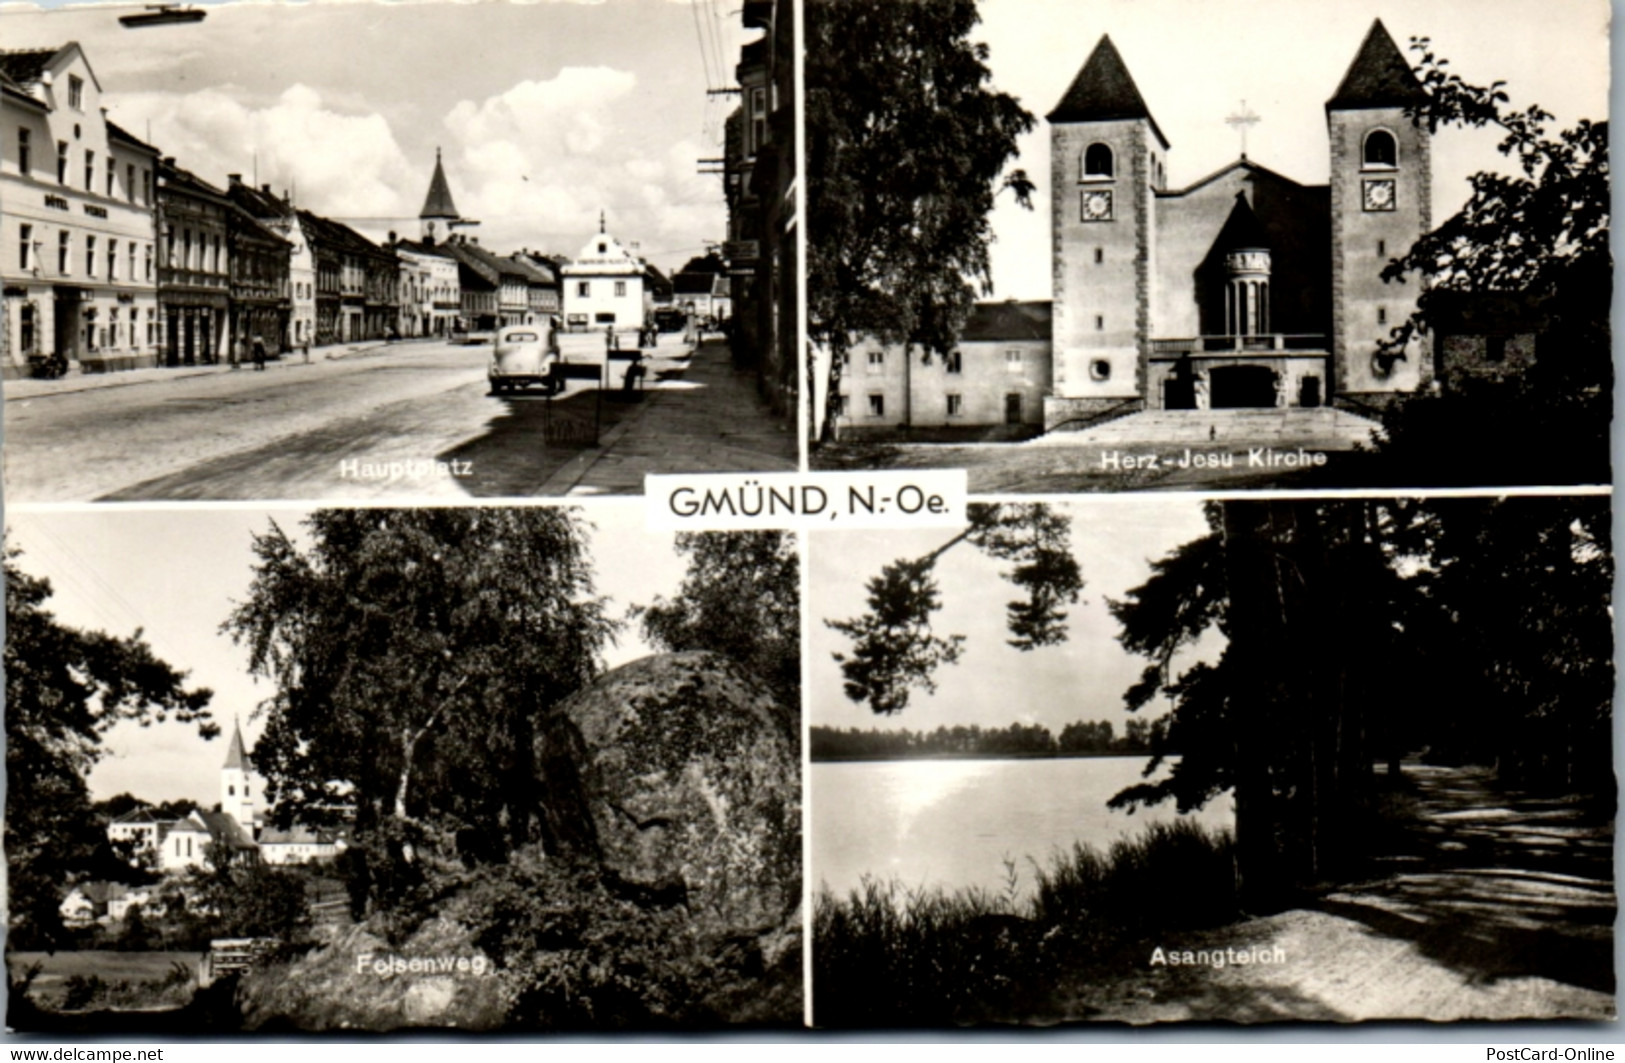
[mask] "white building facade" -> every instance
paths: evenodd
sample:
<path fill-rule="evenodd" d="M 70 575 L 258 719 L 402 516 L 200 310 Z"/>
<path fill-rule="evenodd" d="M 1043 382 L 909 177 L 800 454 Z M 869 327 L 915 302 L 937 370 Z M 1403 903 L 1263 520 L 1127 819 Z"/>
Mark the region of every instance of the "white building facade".
<path fill-rule="evenodd" d="M 100 83 L 78 44 L 69 44 L 57 50 L 0 53 L 0 271 L 6 321 L 0 367 L 8 377 L 28 374 L 30 356 L 62 355 L 72 365 L 92 372 L 157 365 L 160 350 L 155 257 L 154 180 L 158 152 L 107 120 Z"/>
<path fill-rule="evenodd" d="M 643 281 L 646 264 L 605 231 L 601 222 L 600 232 L 590 239 L 575 259 L 561 267 L 561 302 L 566 326 L 571 331 L 616 329 L 622 331 L 639 329 L 644 321 Z"/>

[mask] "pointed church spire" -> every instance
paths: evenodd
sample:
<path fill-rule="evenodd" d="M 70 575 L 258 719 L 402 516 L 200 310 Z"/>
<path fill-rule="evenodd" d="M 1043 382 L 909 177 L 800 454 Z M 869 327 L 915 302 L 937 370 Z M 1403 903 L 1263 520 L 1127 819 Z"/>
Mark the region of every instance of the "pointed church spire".
<path fill-rule="evenodd" d="M 1146 119 L 1166 150 L 1169 144 L 1150 112 L 1124 62 L 1108 35 L 1103 35 L 1062 99 L 1046 118 L 1052 123 L 1064 123 L 1132 119 Z"/>
<path fill-rule="evenodd" d="M 453 201 L 442 165 L 440 150 L 437 146 L 435 167 L 424 204 L 420 214 L 420 219 L 441 219 L 458 220 L 460 216 Z"/>
<path fill-rule="evenodd" d="M 249 759 L 242 740 L 239 721 L 234 718 L 234 729 L 226 760 L 223 769 L 246 771 L 250 770 Z"/>
<path fill-rule="evenodd" d="M 1412 70 L 1380 19 L 1376 19 L 1333 97 L 1325 105 L 1327 110 L 1352 110 L 1411 105 L 1426 100 L 1427 96 Z"/>

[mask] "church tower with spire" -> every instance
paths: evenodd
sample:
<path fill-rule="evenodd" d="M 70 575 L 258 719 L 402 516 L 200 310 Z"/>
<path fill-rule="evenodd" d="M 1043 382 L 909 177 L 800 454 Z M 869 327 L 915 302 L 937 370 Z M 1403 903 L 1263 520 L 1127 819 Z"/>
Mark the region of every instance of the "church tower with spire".
<path fill-rule="evenodd" d="M 252 762 L 245 748 L 238 723 L 234 721 L 234 727 L 226 759 L 221 771 L 221 811 L 232 816 L 249 836 L 253 837 L 256 829 L 260 795 L 264 781 L 254 772 Z"/>
<path fill-rule="evenodd" d="M 1399 361 L 1378 353 L 1377 343 L 1413 313 L 1419 293 L 1416 280 L 1383 283 L 1380 274 L 1388 261 L 1404 254 L 1431 226 L 1431 145 L 1428 133 L 1405 115 L 1406 108 L 1425 102 L 1427 95 L 1380 19 L 1374 22 L 1332 98 L 1325 105 L 1330 145 L 1331 264 L 1333 377 L 1338 392 L 1379 401 L 1389 394 L 1415 390 L 1429 379 L 1429 361 L 1415 348 Z"/>
<path fill-rule="evenodd" d="M 1102 36 L 1059 103 L 1046 117 L 1050 125 L 1053 257 L 1053 384 L 1046 421 L 1087 414 L 1144 394 L 1156 265 L 1157 192 L 1163 189 L 1168 143 L 1109 36 Z"/>
<path fill-rule="evenodd" d="M 425 243 L 431 245 L 449 235 L 454 225 L 462 219 L 453 201 L 441 160 L 441 151 L 437 147 L 435 166 L 427 194 L 420 215 L 420 238 Z M 444 232 L 437 232 L 437 225 L 443 228 Z"/>

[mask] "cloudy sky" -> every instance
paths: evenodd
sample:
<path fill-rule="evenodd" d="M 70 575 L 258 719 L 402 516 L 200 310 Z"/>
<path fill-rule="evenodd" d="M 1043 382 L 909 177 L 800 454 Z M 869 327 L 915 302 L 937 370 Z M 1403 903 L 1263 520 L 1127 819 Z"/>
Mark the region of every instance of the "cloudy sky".
<path fill-rule="evenodd" d="M 1189 498 L 1094 496 L 1059 507 L 1072 517 L 1072 546 L 1086 584 L 1079 604 L 1069 610 L 1069 637 L 1063 644 L 1024 652 L 1008 647 L 1005 605 L 1019 593 L 998 575 L 1003 566 L 964 542 L 942 556 L 936 570 L 944 606 L 932 624 L 938 636 L 966 635 L 965 651 L 959 663 L 940 670 L 936 694 L 914 693 L 907 710 L 887 718 L 846 699 L 832 653 L 851 649 L 846 637 L 826 627 L 824 620 L 853 618 L 864 610 L 865 583 L 891 561 L 926 555 L 953 536 L 951 531 L 814 532 L 810 535 L 808 616 L 809 722 L 837 727 L 925 730 L 957 725 L 1006 726 L 1015 721 L 1044 724 L 1054 733 L 1076 720 L 1111 720 L 1119 735 L 1130 717 L 1122 708 L 1122 693 L 1141 675 L 1147 661 L 1127 655 L 1116 641 L 1117 624 L 1107 609 L 1107 599 L 1119 599 L 1150 575 L 1150 562 L 1208 531 L 1200 503 Z M 1223 641 L 1212 635 L 1192 650 L 1189 659 L 1215 659 Z"/>
<path fill-rule="evenodd" d="M 204 742 L 191 724 L 118 725 L 103 742 L 107 753 L 89 777 L 93 799 L 128 791 L 150 801 L 189 797 L 210 806 L 219 800 L 219 773 L 234 718 L 240 719 L 250 746 L 264 726 L 253 712 L 272 687 L 247 675 L 247 653 L 218 631 L 234 604 L 247 597 L 252 535 L 267 530 L 273 519 L 300 542 L 303 512 L 242 508 L 136 510 L 100 507 L 50 513 L 7 513 L 7 545 L 21 547 L 20 569 L 52 581 L 54 593 L 47 606 L 62 623 L 126 637 L 138 629 L 160 658 L 190 673 L 189 684 L 213 690 L 211 710 L 225 732 L 221 739 Z M 597 502 L 589 514 L 596 590 L 611 599 L 610 616 L 623 617 L 629 606 L 676 593 L 687 564 L 673 552 L 673 535 L 647 533 L 641 500 Z M 605 654 L 610 667 L 647 655 L 650 649 L 630 627 Z"/>
<path fill-rule="evenodd" d="M 1504 79 L 1514 107 L 1538 102 L 1564 125 L 1578 118 L 1606 119 L 1609 81 L 1607 0 L 1357 0 L 1309 3 L 1287 0 L 980 0 L 983 23 L 972 36 L 988 45 L 995 86 L 1018 97 L 1039 123 L 1021 142 L 1019 165 L 1040 185 L 1033 211 L 1027 213 L 1003 195 L 995 215 L 994 277 L 998 298 L 1049 299 L 1051 283 L 1048 128 L 1042 117 L 1057 104 L 1101 36 L 1109 33 L 1172 148 L 1168 158 L 1170 187 L 1181 188 L 1234 161 L 1240 153 L 1239 134 L 1223 120 L 1245 105 L 1262 119 L 1248 134 L 1248 157 L 1302 183 L 1325 183 L 1329 164 L 1323 104 L 1334 92 L 1375 17 L 1381 19 L 1402 51 L 1413 36 L 1426 36 L 1466 81 L 1482 84 Z M 1440 221 L 1466 201 L 1468 173 L 1502 166 L 1493 135 L 1446 130 L 1434 141 L 1434 217 Z"/>
<path fill-rule="evenodd" d="M 720 177 L 697 174 L 697 159 L 721 155 L 721 122 L 736 97 L 707 97 L 706 88 L 731 84 L 740 44 L 757 33 L 739 28 L 737 7 L 720 0 L 552 0 L 370 3 L 327 0 L 298 4 L 241 1 L 206 4 L 205 22 L 126 30 L 116 21 L 129 7 L 72 5 L 52 10 L 22 3 L 0 3 L 0 37 L 6 48 L 51 47 L 76 39 L 84 48 L 110 103 L 110 117 L 211 182 L 223 184 L 230 172 L 294 191 L 300 203 L 380 239 L 392 229 L 414 236 L 438 146 L 443 149 L 448 179 L 460 212 L 484 223 L 472 232 L 482 244 L 504 252 L 526 247 L 575 255 L 596 230 L 601 208 L 614 232 L 662 267 L 676 266 L 726 234 Z"/>

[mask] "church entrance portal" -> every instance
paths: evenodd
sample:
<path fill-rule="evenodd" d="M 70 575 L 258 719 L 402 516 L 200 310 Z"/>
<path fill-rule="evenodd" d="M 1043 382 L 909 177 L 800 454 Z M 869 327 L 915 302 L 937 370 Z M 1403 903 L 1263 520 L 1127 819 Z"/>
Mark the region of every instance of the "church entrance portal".
<path fill-rule="evenodd" d="M 1210 370 L 1211 408 L 1274 408 L 1276 404 L 1276 372 L 1266 366 L 1253 365 L 1216 366 Z"/>

